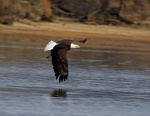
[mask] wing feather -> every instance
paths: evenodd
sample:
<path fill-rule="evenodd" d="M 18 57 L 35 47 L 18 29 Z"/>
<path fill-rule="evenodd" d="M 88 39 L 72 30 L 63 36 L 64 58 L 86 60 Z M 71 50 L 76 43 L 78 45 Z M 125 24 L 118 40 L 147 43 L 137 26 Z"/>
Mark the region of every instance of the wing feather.
<path fill-rule="evenodd" d="M 59 82 L 62 82 L 68 79 L 68 65 L 67 54 L 67 50 L 63 49 L 62 50 L 60 46 L 55 46 L 53 50 L 51 51 L 52 59 L 53 68 L 55 73 L 56 79 L 56 80 L 59 79 Z"/>

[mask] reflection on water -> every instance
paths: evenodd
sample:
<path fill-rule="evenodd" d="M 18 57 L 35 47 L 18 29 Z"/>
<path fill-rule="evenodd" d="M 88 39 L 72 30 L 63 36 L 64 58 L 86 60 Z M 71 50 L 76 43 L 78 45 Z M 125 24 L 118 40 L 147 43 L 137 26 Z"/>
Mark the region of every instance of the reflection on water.
<path fill-rule="evenodd" d="M 108 116 L 148 116 L 150 109 L 150 53 L 132 52 L 108 51 L 82 49 L 78 50 L 73 50 L 69 52 L 69 71 L 70 71 L 68 80 L 64 83 L 60 83 L 55 79 L 52 65 L 51 65 L 50 61 L 43 60 L 48 53 L 43 53 L 43 49 L 39 48 L 28 47 L 10 46 L 0 46 L 0 114 L 4 116 L 49 116 L 59 116 L 57 115 L 66 116 Z"/>
<path fill-rule="evenodd" d="M 63 89 L 57 89 L 53 91 L 51 95 L 53 97 L 67 97 L 67 91 Z"/>

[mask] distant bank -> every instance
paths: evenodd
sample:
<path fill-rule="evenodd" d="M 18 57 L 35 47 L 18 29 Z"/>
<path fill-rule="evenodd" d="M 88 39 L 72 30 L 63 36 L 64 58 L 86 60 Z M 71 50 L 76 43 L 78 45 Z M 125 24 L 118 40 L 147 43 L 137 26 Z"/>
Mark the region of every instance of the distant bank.
<path fill-rule="evenodd" d="M 90 48 L 106 50 L 118 50 L 137 51 L 141 51 L 150 52 L 150 34 L 149 30 L 141 27 L 127 27 L 115 26 L 95 25 L 88 25 L 77 23 L 63 23 L 58 22 L 52 23 L 38 22 L 23 21 L 25 22 L 15 22 L 12 26 L 8 25 L 8 26 L 4 25 L 0 25 L 0 44 L 20 45 L 31 46 L 44 46 L 48 41 L 53 40 L 58 41 L 56 40 L 65 39 L 75 39 L 86 38 L 88 39 L 87 43 L 82 47 L 85 48 Z"/>

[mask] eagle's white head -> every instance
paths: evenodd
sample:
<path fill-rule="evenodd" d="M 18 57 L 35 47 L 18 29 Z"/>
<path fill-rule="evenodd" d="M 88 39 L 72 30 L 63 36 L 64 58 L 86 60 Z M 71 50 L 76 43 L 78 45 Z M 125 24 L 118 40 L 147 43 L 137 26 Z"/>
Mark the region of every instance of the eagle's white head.
<path fill-rule="evenodd" d="M 71 48 L 80 48 L 80 46 L 75 44 L 71 43 Z"/>

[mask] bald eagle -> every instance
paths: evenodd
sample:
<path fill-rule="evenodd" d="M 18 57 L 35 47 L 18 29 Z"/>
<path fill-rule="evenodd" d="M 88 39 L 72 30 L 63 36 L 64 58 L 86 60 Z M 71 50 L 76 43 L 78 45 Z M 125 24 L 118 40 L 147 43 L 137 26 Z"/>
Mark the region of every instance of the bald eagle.
<path fill-rule="evenodd" d="M 68 67 L 68 63 L 67 54 L 68 50 L 70 50 L 72 48 L 80 48 L 80 46 L 73 43 L 76 40 L 62 40 L 57 42 L 51 41 L 46 45 L 46 46 L 44 50 L 45 51 L 49 51 L 50 49 L 51 53 L 52 54 L 48 54 L 50 55 L 45 58 L 49 58 L 51 57 L 53 67 L 56 79 L 56 80 L 59 79 L 59 82 L 62 82 L 68 79 L 68 73 L 69 75 Z M 75 42 L 85 43 L 87 39 L 83 39 L 85 40 L 79 40 Z"/>

